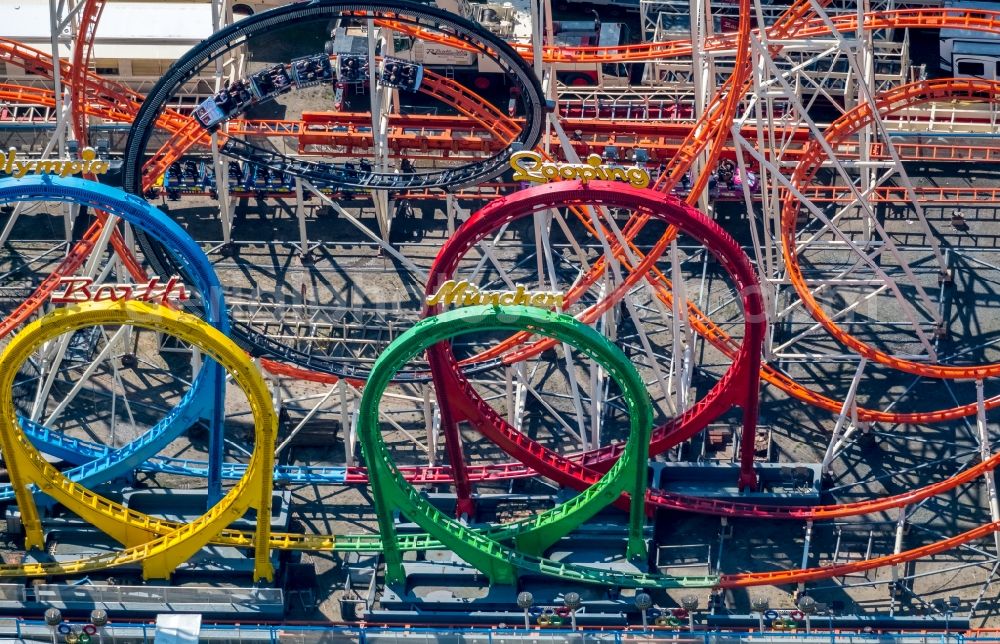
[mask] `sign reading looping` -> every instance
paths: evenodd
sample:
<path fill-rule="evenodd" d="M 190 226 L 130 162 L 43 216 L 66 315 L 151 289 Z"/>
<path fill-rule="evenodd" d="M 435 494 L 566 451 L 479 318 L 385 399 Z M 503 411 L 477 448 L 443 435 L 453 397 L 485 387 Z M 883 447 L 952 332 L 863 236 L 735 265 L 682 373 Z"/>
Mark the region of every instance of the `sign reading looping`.
<path fill-rule="evenodd" d="M 579 180 L 585 182 L 592 180 L 609 180 L 626 182 L 637 188 L 646 188 L 650 183 L 650 174 L 642 167 L 628 167 L 603 165 L 601 157 L 596 154 L 589 155 L 584 163 L 580 164 L 545 162 L 539 153 L 531 151 L 518 151 L 511 156 L 510 164 L 514 171 L 513 180 L 540 183 L 564 180 Z"/>

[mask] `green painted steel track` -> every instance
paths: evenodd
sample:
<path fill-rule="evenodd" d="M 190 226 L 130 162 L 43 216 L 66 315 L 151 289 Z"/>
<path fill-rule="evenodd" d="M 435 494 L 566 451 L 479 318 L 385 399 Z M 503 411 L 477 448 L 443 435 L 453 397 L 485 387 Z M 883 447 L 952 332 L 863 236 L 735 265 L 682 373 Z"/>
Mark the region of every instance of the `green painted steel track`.
<path fill-rule="evenodd" d="M 641 377 L 625 355 L 597 331 L 566 315 L 531 307 L 486 305 L 460 308 L 421 321 L 397 338 L 378 358 L 366 384 L 359 409 L 358 436 L 368 468 L 379 522 L 380 537 L 354 539 L 346 537 L 343 545 L 369 549 L 380 540 L 386 564 L 386 583 L 405 584 L 402 551 L 440 546 L 450 550 L 498 584 L 514 584 L 519 573 L 531 573 L 608 586 L 653 588 L 712 587 L 719 581 L 717 576 L 678 577 L 658 574 L 627 573 L 557 562 L 541 557 L 547 547 L 561 539 L 627 492 L 634 501 L 630 507 L 627 556 L 645 561 L 646 549 L 642 534 L 645 522 L 644 508 L 649 442 L 652 424 L 652 405 Z M 473 529 L 439 511 L 405 479 L 393 461 L 382 436 L 378 413 L 381 397 L 399 368 L 434 344 L 473 332 L 524 330 L 567 343 L 602 366 L 621 387 L 630 418 L 631 433 L 619 460 L 601 479 L 568 502 L 529 518 L 483 530 Z M 393 516 L 397 511 L 424 529 L 428 535 L 397 535 Z"/>

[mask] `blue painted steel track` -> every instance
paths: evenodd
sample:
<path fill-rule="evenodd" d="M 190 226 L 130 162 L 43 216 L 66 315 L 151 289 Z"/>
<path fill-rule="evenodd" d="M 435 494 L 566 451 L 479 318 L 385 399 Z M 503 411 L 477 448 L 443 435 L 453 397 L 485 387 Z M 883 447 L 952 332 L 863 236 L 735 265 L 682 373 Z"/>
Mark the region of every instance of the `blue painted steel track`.
<path fill-rule="evenodd" d="M 175 407 L 159 422 L 137 439 L 121 447 L 113 449 L 76 440 L 24 418 L 20 419 L 27 435 L 40 450 L 76 464 L 64 474 L 71 479 L 89 487 L 126 475 L 149 459 L 158 462 L 158 453 L 200 419 L 209 420 L 209 461 L 195 465 L 191 462 L 169 466 L 171 471 L 185 470 L 208 479 L 210 505 L 220 493 L 222 479 L 237 475 L 224 475 L 222 423 L 221 413 L 225 394 L 224 372 L 214 361 L 206 360 L 190 388 Z M 225 308 L 220 282 L 202 249 L 176 222 L 141 198 L 111 187 L 77 178 L 62 178 L 51 175 L 36 175 L 22 178 L 0 180 L 0 205 L 20 201 L 52 201 L 78 204 L 115 215 L 159 241 L 171 254 L 202 299 L 203 319 L 224 333 L 229 333 L 229 317 Z M 0 487 L 0 499 L 13 498 L 13 492 L 8 484 Z"/>

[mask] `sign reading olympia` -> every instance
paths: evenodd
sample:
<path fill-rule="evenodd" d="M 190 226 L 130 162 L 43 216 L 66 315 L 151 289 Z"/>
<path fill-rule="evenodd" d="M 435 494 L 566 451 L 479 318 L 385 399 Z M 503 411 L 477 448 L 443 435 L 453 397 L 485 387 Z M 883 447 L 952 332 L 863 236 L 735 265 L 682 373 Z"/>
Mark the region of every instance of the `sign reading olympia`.
<path fill-rule="evenodd" d="M 56 174 L 62 177 L 83 173 L 96 175 L 108 173 L 109 162 L 97 158 L 96 150 L 88 147 L 81 150 L 80 159 L 31 159 L 17 160 L 17 149 L 12 147 L 6 153 L 0 152 L 0 171 L 7 174 L 16 179 L 20 179 L 29 174 Z"/>
<path fill-rule="evenodd" d="M 164 285 L 155 277 L 146 283 L 134 284 L 101 284 L 94 287 L 94 279 L 87 277 L 62 277 L 57 288 L 50 297 L 50 301 L 55 304 L 70 304 L 91 301 L 95 302 L 129 300 L 165 304 L 169 301 L 185 301 L 190 299 L 189 293 L 177 277 L 170 277 Z"/>
<path fill-rule="evenodd" d="M 441 285 L 437 292 L 427 298 L 426 305 L 433 306 L 439 304 L 458 307 L 488 304 L 495 305 L 522 305 L 561 310 L 564 302 L 564 295 L 558 292 L 536 291 L 529 291 L 523 286 L 518 285 L 516 290 L 500 291 L 483 291 L 466 281 L 448 280 Z"/>
<path fill-rule="evenodd" d="M 601 157 L 596 154 L 589 155 L 584 163 L 578 164 L 543 162 L 541 154 L 533 151 L 520 151 L 513 154 L 510 159 L 510 165 L 515 170 L 513 180 L 540 183 L 564 180 L 579 180 L 585 182 L 591 180 L 610 180 L 626 182 L 637 188 L 646 188 L 651 180 L 647 170 L 638 166 L 626 168 L 619 166 L 603 165 Z"/>

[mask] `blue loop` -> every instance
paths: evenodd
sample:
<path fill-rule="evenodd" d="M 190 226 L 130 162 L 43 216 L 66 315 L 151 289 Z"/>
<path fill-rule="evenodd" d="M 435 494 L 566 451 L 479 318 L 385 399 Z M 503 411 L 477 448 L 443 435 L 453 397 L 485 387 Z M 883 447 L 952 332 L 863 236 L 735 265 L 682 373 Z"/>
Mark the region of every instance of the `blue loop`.
<path fill-rule="evenodd" d="M 771 620 L 776 619 L 779 615 L 778 610 L 770 609 L 766 611 L 763 614 L 766 619 Z"/>
<path fill-rule="evenodd" d="M 221 285 L 208 258 L 195 241 L 171 218 L 143 200 L 116 188 L 77 178 L 43 174 L 26 176 L 20 179 L 0 179 L 0 204 L 23 201 L 52 201 L 79 204 L 117 216 L 161 242 L 185 268 L 193 282 L 191 286 L 201 294 L 206 322 L 225 333 L 229 332 L 229 319 L 224 302 Z M 179 402 L 158 423 L 137 439 L 117 449 L 100 446 L 91 450 L 69 440 L 60 432 L 54 432 L 25 418 L 20 419 L 25 433 L 31 442 L 42 451 L 67 460 L 75 466 L 63 473 L 72 480 L 88 487 L 128 474 L 136 467 L 159 452 L 205 415 L 212 413 L 214 391 L 220 382 L 224 383 L 224 375 L 214 361 L 206 360 L 191 386 Z M 14 495 L 10 485 L 0 485 L 0 500 L 12 499 Z"/>
<path fill-rule="evenodd" d="M 651 608 L 647 610 L 647 615 L 649 619 L 654 619 L 654 620 L 662 615 L 662 610 L 655 608 Z"/>
<path fill-rule="evenodd" d="M 57 632 L 63 635 L 65 635 L 72 632 L 72 628 L 69 624 L 65 623 L 60 623 L 57 628 Z"/>

